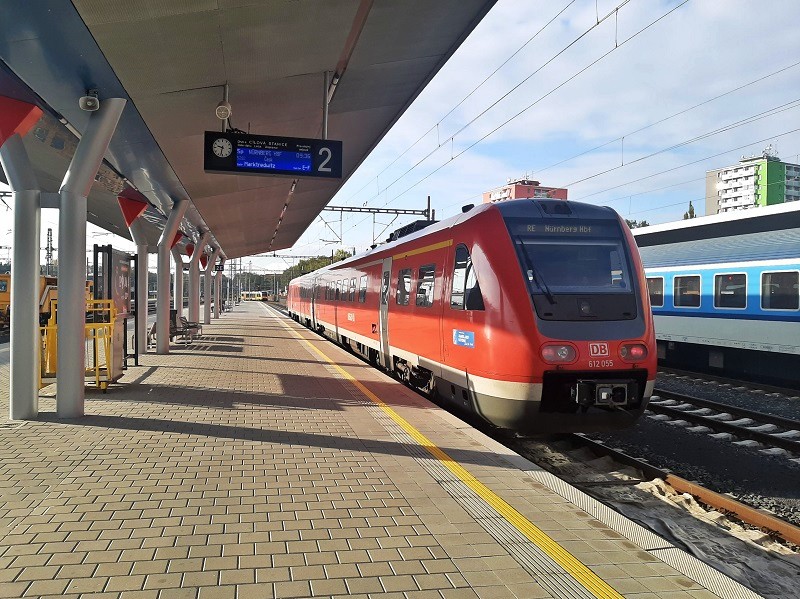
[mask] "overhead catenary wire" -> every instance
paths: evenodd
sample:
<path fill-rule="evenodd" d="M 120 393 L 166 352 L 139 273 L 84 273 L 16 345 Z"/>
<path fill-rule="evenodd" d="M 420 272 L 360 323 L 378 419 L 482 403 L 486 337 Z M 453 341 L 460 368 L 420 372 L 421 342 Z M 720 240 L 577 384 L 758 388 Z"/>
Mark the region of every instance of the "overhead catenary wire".
<path fill-rule="evenodd" d="M 614 16 L 618 10 L 632 0 L 624 0 L 619 5 L 575 38 L 531 73 L 524 78 L 446 139 L 446 140 L 420 159 L 383 189 L 386 191 L 418 167 L 449 142 L 452 146 L 456 137 L 503 100 L 591 32 L 607 20 Z M 685 0 L 680 4 L 628 38 L 620 43 L 558 86 L 521 111 L 457 154 L 452 154 L 449 160 L 445 164 L 451 162 L 528 110 L 547 97 L 606 57 L 617 49 L 672 12 L 690 1 Z M 401 196 L 428 177 L 425 177 L 397 196 L 383 204 L 384 206 Z M 361 224 L 363 219 L 354 226 Z"/>
<path fill-rule="evenodd" d="M 575 73 L 558 85 L 481 137 L 466 147 L 429 173 L 383 204 L 384 206 L 398 199 L 415 187 L 452 162 L 532 108 L 541 101 L 582 74 L 605 58 L 655 25 L 688 3 L 691 0 L 685 0 L 658 17 L 625 39 L 615 44 L 615 46 Z M 437 150 L 434 150 L 415 164 L 394 181 L 389 187 L 404 177 L 416 168 Z M 350 231 L 365 221 L 363 219 L 347 229 Z M 595 25 L 569 44 L 571 45 L 597 25 Z M 480 115 L 459 130 L 459 133 L 481 116 Z M 606 16 L 600 22 L 610 17 L 615 11 Z M 455 134 L 448 139 L 448 141 L 454 138 Z"/>
<path fill-rule="evenodd" d="M 581 178 L 564 185 L 557 187 L 569 187 L 620 169 L 667 152 L 689 145 L 696 142 L 731 130 L 757 121 L 796 108 L 800 105 L 800 99 L 796 99 L 781 105 L 745 118 L 697 136 L 630 161 Z"/>
<path fill-rule="evenodd" d="M 548 27 L 566 11 L 577 0 L 571 0 L 564 7 L 549 20 L 476 86 L 432 126 L 415 141 L 396 157 L 373 178 L 371 178 L 357 191 L 351 196 L 351 200 L 358 196 L 370 185 L 375 181 L 393 165 L 418 144 L 433 131 L 438 129 L 440 125 L 468 99 L 483 86 L 498 72 L 544 31 Z M 443 145 L 437 141 L 437 148 Z M 378 185 L 378 192 L 381 190 Z"/>
<path fill-rule="evenodd" d="M 722 98 L 779 74 L 796 67 L 800 65 L 800 60 L 794 63 L 744 84 L 738 86 L 725 92 L 663 118 L 648 124 L 637 129 L 626 133 L 616 138 L 542 168 L 533 170 L 532 174 L 538 174 L 565 163 L 620 141 L 679 116 Z"/>

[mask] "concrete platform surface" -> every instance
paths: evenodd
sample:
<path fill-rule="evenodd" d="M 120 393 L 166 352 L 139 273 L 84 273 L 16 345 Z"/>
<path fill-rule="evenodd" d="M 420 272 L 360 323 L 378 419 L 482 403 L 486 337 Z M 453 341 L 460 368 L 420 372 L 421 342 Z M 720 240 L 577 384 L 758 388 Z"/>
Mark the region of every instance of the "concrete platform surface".
<path fill-rule="evenodd" d="M 373 368 L 260 303 L 245 303 L 204 329 L 205 335 L 190 346 L 174 346 L 170 356 L 147 355 L 105 394 L 87 388 L 86 417 L 67 421 L 55 417 L 54 387 L 43 388 L 38 421 L 8 421 L 8 365 L 2 368 L 0 440 L 0 597 L 219 598 L 326 597 L 343 596 L 417 599 L 583 597 L 671 598 L 758 597 L 754 594 L 517 456 Z"/>

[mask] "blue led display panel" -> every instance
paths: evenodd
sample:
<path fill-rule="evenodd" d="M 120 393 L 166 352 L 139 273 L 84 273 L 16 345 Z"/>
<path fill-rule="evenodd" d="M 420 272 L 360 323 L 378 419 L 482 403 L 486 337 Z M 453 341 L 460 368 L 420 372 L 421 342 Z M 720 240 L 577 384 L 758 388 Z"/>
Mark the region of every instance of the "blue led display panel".
<path fill-rule="evenodd" d="M 342 141 L 256 135 L 230 132 L 225 133 L 206 131 L 204 146 L 204 170 L 208 172 L 301 177 L 342 178 Z"/>

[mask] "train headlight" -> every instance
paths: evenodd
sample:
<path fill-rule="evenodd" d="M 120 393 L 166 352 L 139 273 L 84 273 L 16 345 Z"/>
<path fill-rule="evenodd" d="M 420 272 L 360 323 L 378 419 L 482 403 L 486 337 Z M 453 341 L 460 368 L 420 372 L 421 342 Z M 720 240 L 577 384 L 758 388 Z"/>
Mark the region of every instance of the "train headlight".
<path fill-rule="evenodd" d="M 643 344 L 639 343 L 635 343 L 631 344 L 624 344 L 620 346 L 619 354 L 622 359 L 627 362 L 640 362 L 646 359 L 648 355 L 647 347 Z"/>
<path fill-rule="evenodd" d="M 577 352 L 573 346 L 565 344 L 544 345 L 541 350 L 541 356 L 545 362 L 553 364 L 562 364 L 574 362 L 577 357 Z"/>

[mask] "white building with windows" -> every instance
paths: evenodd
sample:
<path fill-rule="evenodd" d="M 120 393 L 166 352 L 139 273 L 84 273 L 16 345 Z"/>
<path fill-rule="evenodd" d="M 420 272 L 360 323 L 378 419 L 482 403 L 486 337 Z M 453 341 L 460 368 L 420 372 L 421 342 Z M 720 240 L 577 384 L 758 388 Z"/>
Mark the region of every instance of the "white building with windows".
<path fill-rule="evenodd" d="M 771 146 L 764 150 L 761 156 L 743 157 L 738 164 L 706 172 L 706 215 L 749 209 L 800 200 L 800 165 L 780 161 Z"/>

